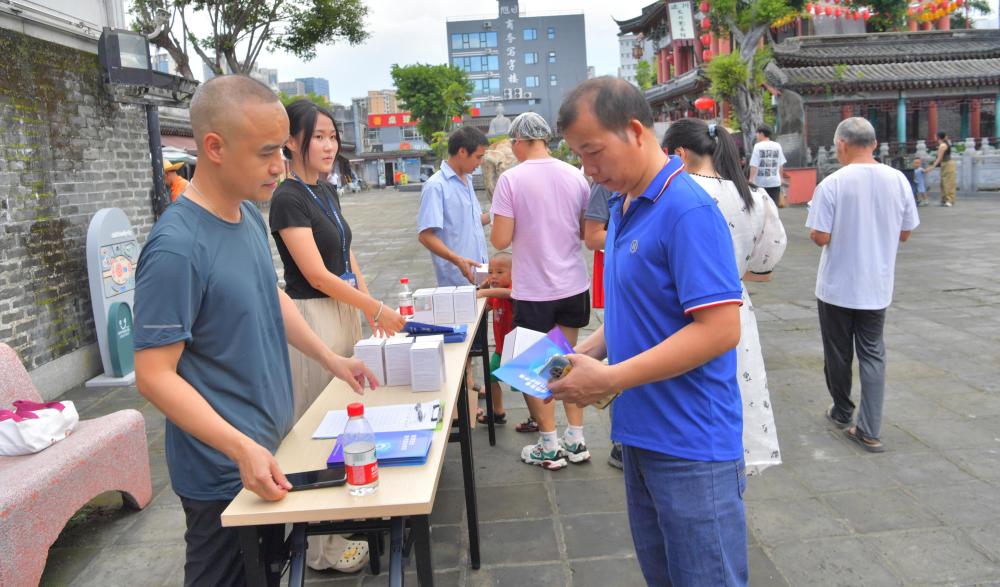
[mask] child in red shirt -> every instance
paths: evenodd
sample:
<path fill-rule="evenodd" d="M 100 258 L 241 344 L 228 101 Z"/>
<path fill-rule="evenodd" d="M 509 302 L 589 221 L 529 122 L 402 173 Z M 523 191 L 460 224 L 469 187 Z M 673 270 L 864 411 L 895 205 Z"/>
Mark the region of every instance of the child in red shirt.
<path fill-rule="evenodd" d="M 477 294 L 480 298 L 485 297 L 493 315 L 493 330 L 495 342 L 495 349 L 490 362 L 490 372 L 494 371 L 499 367 L 503 348 L 504 338 L 513 328 L 513 301 L 511 297 L 511 276 L 512 258 L 510 253 L 498 252 L 489 260 L 489 276 Z M 491 375 L 490 382 L 495 424 L 502 424 L 506 422 L 506 415 L 502 395 L 502 390 L 497 379 Z M 481 408 L 476 418 L 479 423 L 487 424 L 487 416 Z"/>

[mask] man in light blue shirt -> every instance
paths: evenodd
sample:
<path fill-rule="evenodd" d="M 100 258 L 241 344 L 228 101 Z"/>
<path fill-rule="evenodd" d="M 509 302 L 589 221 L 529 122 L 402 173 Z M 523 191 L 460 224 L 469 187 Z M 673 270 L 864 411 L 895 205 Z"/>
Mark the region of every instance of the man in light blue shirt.
<path fill-rule="evenodd" d="M 470 176 L 481 163 L 488 140 L 482 132 L 472 126 L 464 126 L 452 133 L 448 141 L 449 159 L 441 164 L 441 169 L 426 182 L 422 190 L 417 225 L 420 242 L 431 252 L 438 286 L 461 286 L 474 282 L 474 268 L 487 262 L 487 251 L 483 226 L 490 223 L 489 215 L 483 212 L 475 193 Z"/>

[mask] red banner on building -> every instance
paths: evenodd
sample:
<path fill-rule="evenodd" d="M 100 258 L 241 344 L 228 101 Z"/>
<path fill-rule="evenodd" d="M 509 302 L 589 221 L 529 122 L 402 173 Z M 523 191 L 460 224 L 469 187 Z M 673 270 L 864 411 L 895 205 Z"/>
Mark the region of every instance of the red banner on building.
<path fill-rule="evenodd" d="M 368 114 L 368 128 L 375 128 L 388 127 L 411 126 L 416 125 L 416 119 L 412 118 L 410 112 L 397 112 L 395 113 L 373 114 Z"/>

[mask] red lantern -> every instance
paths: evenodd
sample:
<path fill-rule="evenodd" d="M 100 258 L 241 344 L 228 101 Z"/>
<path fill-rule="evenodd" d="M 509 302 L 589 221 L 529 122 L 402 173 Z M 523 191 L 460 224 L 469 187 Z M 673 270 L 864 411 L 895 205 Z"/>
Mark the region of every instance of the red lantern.
<path fill-rule="evenodd" d="M 860 16 L 860 14 L 856 11 L 852 13 L 852 17 L 855 21 L 859 20 Z"/>
<path fill-rule="evenodd" d="M 709 46 L 711 43 L 711 35 L 707 33 L 703 34 L 700 38 L 701 44 L 704 46 Z"/>
<path fill-rule="evenodd" d="M 864 20 L 867 21 L 870 19 L 871 15 L 868 10 L 862 10 L 861 15 Z"/>
<path fill-rule="evenodd" d="M 814 7 L 812 3 L 808 3 L 805 8 L 806 12 L 810 14 L 813 13 L 813 9 Z"/>
<path fill-rule="evenodd" d="M 716 104 L 715 100 L 707 96 L 696 99 L 693 103 L 696 109 L 705 111 L 715 109 Z"/>
<path fill-rule="evenodd" d="M 709 49 L 704 49 L 702 55 L 704 63 L 705 62 L 709 62 L 713 58 L 713 54 L 711 50 Z"/>
<path fill-rule="evenodd" d="M 831 16 L 833 13 L 833 8 L 829 5 L 824 8 L 824 14 L 827 16 Z"/>
<path fill-rule="evenodd" d="M 702 19 L 701 24 L 701 28 L 707 30 L 711 28 L 711 23 L 710 18 L 706 17 Z"/>
<path fill-rule="evenodd" d="M 842 14 L 841 8 L 837 7 L 834 11 L 834 15 L 836 18 L 840 18 Z"/>
<path fill-rule="evenodd" d="M 702 1 L 700 4 L 699 8 L 701 12 L 706 14 L 709 12 L 710 8 L 709 3 L 706 1 Z"/>

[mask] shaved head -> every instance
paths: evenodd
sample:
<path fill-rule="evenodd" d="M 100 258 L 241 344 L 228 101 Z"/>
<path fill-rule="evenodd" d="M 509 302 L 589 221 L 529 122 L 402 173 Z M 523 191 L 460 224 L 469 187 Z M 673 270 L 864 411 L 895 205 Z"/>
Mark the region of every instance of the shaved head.
<path fill-rule="evenodd" d="M 197 145 L 201 149 L 205 135 L 211 131 L 224 136 L 233 132 L 245 116 L 246 107 L 252 105 L 280 103 L 276 94 L 266 85 L 245 75 L 226 75 L 212 78 L 198 87 L 191 101 L 190 114 L 193 134 Z"/>

